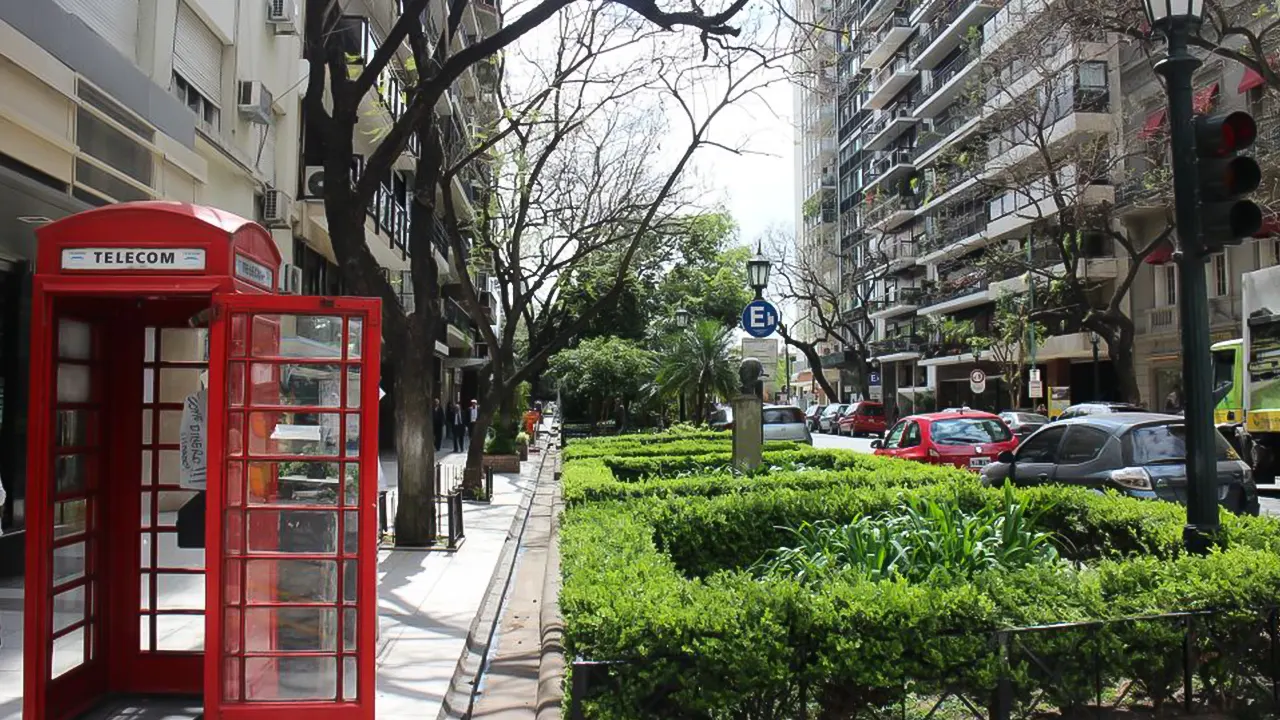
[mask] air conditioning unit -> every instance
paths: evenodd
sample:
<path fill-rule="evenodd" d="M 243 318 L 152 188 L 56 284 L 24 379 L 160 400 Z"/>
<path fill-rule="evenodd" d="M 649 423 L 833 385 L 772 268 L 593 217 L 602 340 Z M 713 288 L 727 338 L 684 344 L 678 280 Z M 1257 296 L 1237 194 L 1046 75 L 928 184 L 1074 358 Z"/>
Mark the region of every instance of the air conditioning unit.
<path fill-rule="evenodd" d="M 267 17 L 268 23 L 274 26 L 274 34 L 279 35 L 288 35 L 297 33 L 296 20 L 298 13 L 296 0 L 267 0 Z"/>
<path fill-rule="evenodd" d="M 302 192 L 303 199 L 323 199 L 324 195 L 324 170 L 323 166 L 305 166 L 304 177 Z"/>
<path fill-rule="evenodd" d="M 284 263 L 280 275 L 281 292 L 288 294 L 301 294 L 301 268 L 292 264 Z"/>
<path fill-rule="evenodd" d="M 291 223 L 291 208 L 292 200 L 283 190 L 269 188 L 263 194 L 263 220 L 267 227 L 274 228 L 289 228 Z"/>
<path fill-rule="evenodd" d="M 263 125 L 269 125 L 272 118 L 272 109 L 273 97 L 269 90 L 260 82 L 256 81 L 243 80 L 238 82 L 237 104 L 240 115 L 250 122 Z"/>

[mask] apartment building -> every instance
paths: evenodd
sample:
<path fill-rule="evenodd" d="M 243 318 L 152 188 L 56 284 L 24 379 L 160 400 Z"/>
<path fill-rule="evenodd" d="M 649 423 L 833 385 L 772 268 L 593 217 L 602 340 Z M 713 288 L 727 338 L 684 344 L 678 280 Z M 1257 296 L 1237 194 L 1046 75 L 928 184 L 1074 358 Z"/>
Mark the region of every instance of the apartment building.
<path fill-rule="evenodd" d="M 795 223 L 796 263 L 823 280 L 824 287 L 839 288 L 839 267 L 836 198 L 836 141 L 835 108 L 838 91 L 837 72 L 837 36 L 834 20 L 835 0 L 801 0 L 797 7 L 797 16 L 806 32 L 798 35 L 796 42 L 800 44 L 795 61 L 794 107 L 796 116 L 795 191 Z M 814 317 L 812 308 L 802 306 L 793 309 L 797 315 L 794 331 L 802 341 L 819 343 L 819 353 L 828 357 L 838 349 Z M 806 369 L 797 369 L 792 380 L 804 387 L 813 386 L 808 398 L 812 402 L 826 401 L 820 388 Z M 831 367 L 821 371 L 833 385 L 839 383 L 839 369 Z"/>
<path fill-rule="evenodd" d="M 864 329 L 882 386 L 871 388 L 903 413 L 965 404 L 995 409 L 1011 404 L 994 355 L 951 335 L 958 327 L 978 338 L 993 334 L 998 299 L 1028 293 L 1027 270 L 1061 274 L 1066 266 L 1059 242 L 1036 235 L 1054 227 L 1058 213 L 1105 215 L 1105 231 L 1085 232 L 1075 241 L 1076 273 L 1099 299 L 1113 297 L 1133 258 L 1111 236 L 1115 230 L 1139 247 L 1165 228 L 1165 210 L 1170 203 L 1163 93 L 1144 56 L 1122 39 L 1061 22 L 1062 0 L 869 0 L 838 5 L 837 183 L 843 311 L 849 322 Z M 1164 250 L 1139 267 L 1131 290 L 1123 294 L 1122 309 L 1136 323 L 1137 390 L 1150 406 L 1160 406 L 1180 375 L 1176 272 Z M 1104 342 L 1077 327 L 1058 322 L 1036 339 L 1035 363 L 1045 387 L 1058 389 L 1061 403 L 1116 397 L 1120 388 Z M 1263 237 L 1210 259 L 1207 265 L 1215 339 L 1239 336 L 1241 273 L 1280 261 L 1275 223 L 1268 223 Z M 1280 125 L 1257 76 L 1211 56 L 1197 77 L 1198 109 L 1249 108 L 1260 121 L 1259 155 L 1275 152 Z M 976 398 L 968 386 L 969 371 L 977 366 L 990 376 L 986 393 Z M 1019 405 L 1038 404 L 1024 393 Z M 829 357 L 844 362 L 838 348 Z"/>
<path fill-rule="evenodd" d="M 270 229 L 286 264 L 281 273 L 281 292 L 335 295 L 343 291 L 317 190 L 323 179 L 314 138 L 308 133 L 301 102 L 307 70 L 302 58 L 300 2 L 281 0 L 0 0 L 0 171 L 0 474 L 10 495 L 0 522 L 9 538 L 23 526 L 27 310 L 36 226 L 75 212 L 115 202 L 154 199 L 212 205 L 258 221 Z M 407 239 L 411 159 L 406 156 L 383 182 L 366 220 L 370 246 L 407 304 L 412 304 Z M 482 352 L 466 314 L 452 301 L 448 309 L 448 343 L 439 345 L 434 369 L 448 392 L 475 390 L 475 356 Z M 449 123 L 452 142 L 468 143 L 474 117 L 494 111 L 494 74 L 468 72 L 436 109 Z M 361 0 L 346 4 L 343 32 L 355 59 L 366 58 L 400 12 L 396 0 Z M 403 105 L 402 74 L 393 66 L 370 93 L 356 138 L 361 152 L 368 153 Z M 459 46 L 497 29 L 498 11 L 492 3 L 476 2 L 466 11 Z M 463 207 L 479 190 L 460 181 L 456 191 Z M 443 6 L 432 4 L 436 28 L 443 24 Z M 446 253 L 441 230 L 436 259 L 443 265 Z"/>

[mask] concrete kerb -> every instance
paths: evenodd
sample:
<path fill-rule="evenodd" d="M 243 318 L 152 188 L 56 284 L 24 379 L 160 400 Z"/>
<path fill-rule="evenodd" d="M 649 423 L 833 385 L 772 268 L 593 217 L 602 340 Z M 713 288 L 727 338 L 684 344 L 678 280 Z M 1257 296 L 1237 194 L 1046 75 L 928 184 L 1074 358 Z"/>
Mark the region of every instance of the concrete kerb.
<path fill-rule="evenodd" d="M 560 561 L 558 549 L 558 525 L 563 506 L 560 481 L 561 476 L 560 459 L 557 452 L 555 469 L 548 549 L 542 592 L 543 603 L 540 609 L 541 657 L 539 668 L 536 703 L 536 720 L 558 720 L 562 715 L 563 690 L 566 668 L 563 640 L 563 624 L 558 599 L 561 584 Z"/>
<path fill-rule="evenodd" d="M 534 484 L 523 497 L 512 521 L 507 540 L 497 563 L 484 598 L 469 629 L 465 645 L 444 698 L 437 720 L 462 720 L 469 718 L 474 698 L 474 690 L 493 639 L 503 603 L 511 581 L 518 552 L 528 521 L 533 498 L 537 492 L 538 482 L 549 455 L 545 450 L 540 455 Z"/>

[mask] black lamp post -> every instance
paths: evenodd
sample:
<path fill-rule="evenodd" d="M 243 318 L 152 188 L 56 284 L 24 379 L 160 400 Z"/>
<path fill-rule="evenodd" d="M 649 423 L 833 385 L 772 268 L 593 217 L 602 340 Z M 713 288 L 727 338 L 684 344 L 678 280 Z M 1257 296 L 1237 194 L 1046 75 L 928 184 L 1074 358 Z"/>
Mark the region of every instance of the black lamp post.
<path fill-rule="evenodd" d="M 756 299 L 762 299 L 764 289 L 767 285 L 771 269 L 771 262 L 763 256 L 760 245 L 758 245 L 756 255 L 747 262 L 747 273 L 748 285 L 756 291 Z"/>
<path fill-rule="evenodd" d="M 1150 26 L 1166 34 L 1168 53 L 1154 68 L 1167 79 L 1168 113 L 1170 124 L 1176 225 L 1180 243 L 1176 261 L 1179 269 L 1180 311 L 1185 399 L 1185 425 L 1188 480 L 1187 489 L 1187 524 L 1184 529 L 1184 545 L 1192 553 L 1207 553 L 1219 528 L 1219 511 L 1217 502 L 1216 443 L 1214 426 L 1207 291 L 1202 244 L 1196 135 L 1191 80 L 1201 61 L 1188 51 L 1188 37 L 1199 29 L 1203 16 L 1203 0 L 1144 0 Z"/>
<path fill-rule="evenodd" d="M 691 318 L 690 312 L 682 307 L 676 310 L 674 316 L 676 325 L 681 331 L 685 331 L 690 326 Z M 679 393 L 679 418 L 681 423 L 686 422 L 685 392 L 682 388 Z"/>
<path fill-rule="evenodd" d="M 1093 376 L 1092 399 L 1096 401 L 1101 400 L 1101 389 L 1099 365 L 1099 350 L 1100 336 L 1094 331 L 1090 331 L 1089 338 L 1092 346 Z"/>

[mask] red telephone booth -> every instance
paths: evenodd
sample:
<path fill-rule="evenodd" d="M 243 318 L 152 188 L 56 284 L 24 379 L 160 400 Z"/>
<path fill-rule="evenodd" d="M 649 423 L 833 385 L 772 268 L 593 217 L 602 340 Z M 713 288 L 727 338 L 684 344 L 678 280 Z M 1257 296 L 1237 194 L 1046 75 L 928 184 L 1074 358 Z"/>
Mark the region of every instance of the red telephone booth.
<path fill-rule="evenodd" d="M 275 296 L 280 256 L 268 232 L 247 220 L 213 209 L 168 201 L 115 204 L 66 218 L 41 228 L 33 292 L 24 648 L 24 717 L 30 720 L 137 717 L 159 709 L 167 718 L 298 717 L 367 720 L 373 718 L 376 587 L 377 409 L 381 310 L 377 299 Z"/>

